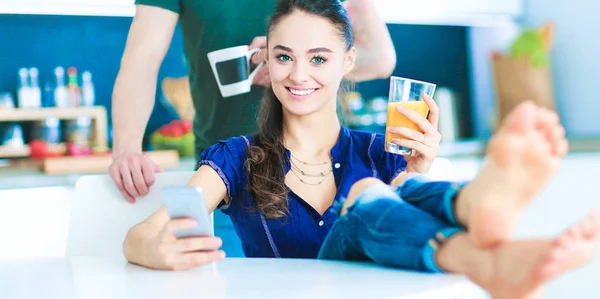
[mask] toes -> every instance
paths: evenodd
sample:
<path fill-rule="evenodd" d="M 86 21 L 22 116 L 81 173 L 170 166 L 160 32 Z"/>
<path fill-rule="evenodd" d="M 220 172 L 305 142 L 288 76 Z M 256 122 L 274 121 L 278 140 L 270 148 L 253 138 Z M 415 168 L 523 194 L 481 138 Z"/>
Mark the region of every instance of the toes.
<path fill-rule="evenodd" d="M 524 132 L 531 128 L 534 124 L 534 115 L 535 117 L 537 106 L 531 101 L 527 101 L 520 104 L 512 110 L 504 120 L 502 126 L 502 128 Z"/>
<path fill-rule="evenodd" d="M 593 258 L 596 251 L 596 248 L 593 242 L 580 242 L 574 241 L 567 248 L 551 247 L 545 257 L 541 259 L 538 265 L 534 268 L 533 273 L 534 277 L 542 281 L 546 281 L 572 270 L 574 270 L 588 263 Z"/>
<path fill-rule="evenodd" d="M 566 232 L 561 235 L 553 242 L 552 246 L 557 247 L 561 247 L 563 248 L 568 246 L 572 241 L 577 239 L 579 237 L 579 233 L 576 228 L 569 228 Z"/>
<path fill-rule="evenodd" d="M 591 218 L 587 218 L 585 222 L 583 224 L 581 228 L 581 235 L 582 237 L 587 239 L 588 238 L 593 237 L 595 228 L 594 229 L 595 224 L 593 219 Z"/>
<path fill-rule="evenodd" d="M 554 154 L 559 157 L 563 157 L 567 155 L 569 151 L 569 144 L 567 140 L 563 139 L 563 140 L 558 141 L 556 145 L 554 147 Z"/>
<path fill-rule="evenodd" d="M 562 141 L 566 141 L 566 131 L 564 127 L 562 125 L 558 124 L 559 125 L 554 125 L 551 134 L 550 138 L 551 142 L 553 142 L 555 146 Z"/>
<path fill-rule="evenodd" d="M 568 260 L 572 258 L 574 245 L 573 240 L 564 234 L 554 241 L 544 256 L 540 260 L 538 265 L 533 272 L 535 278 L 543 281 L 551 279 L 565 271 L 565 267 L 569 264 Z"/>
<path fill-rule="evenodd" d="M 565 248 L 570 246 L 573 242 L 577 242 L 585 238 L 590 225 L 591 217 L 588 215 L 581 220 L 567 228 L 567 230 L 555 239 L 552 243 L 552 248 Z"/>
<path fill-rule="evenodd" d="M 553 110 L 551 110 L 547 108 L 541 108 L 541 110 L 544 116 L 548 122 L 549 123 L 553 125 L 559 124 L 560 122 L 560 118 L 557 112 Z"/>
<path fill-rule="evenodd" d="M 553 110 L 543 107 L 537 107 L 536 112 L 536 124 L 542 126 L 552 126 L 556 125 L 560 123 L 560 119 L 558 113 Z"/>
<path fill-rule="evenodd" d="M 593 219 L 592 220 L 592 215 L 586 215 L 585 217 L 573 225 L 569 227 L 567 235 L 569 235 L 574 241 L 578 239 L 583 239 L 589 230 L 590 224 L 590 223 Z"/>
<path fill-rule="evenodd" d="M 562 247 L 557 247 L 552 249 L 549 253 L 547 257 L 547 260 L 551 263 L 557 263 L 562 260 L 567 256 L 568 250 L 568 248 Z"/>
<path fill-rule="evenodd" d="M 564 127 L 560 123 L 560 118 L 556 112 L 546 108 L 539 108 L 536 115 L 536 127 L 544 134 L 548 141 L 555 142 L 565 139 L 565 135 L 566 135 Z"/>
<path fill-rule="evenodd" d="M 561 261 L 548 259 L 543 261 L 541 265 L 536 268 L 533 272 L 533 276 L 535 280 L 541 281 L 545 281 L 549 280 L 561 273 Z"/>
<path fill-rule="evenodd" d="M 541 258 L 539 263 L 533 271 L 534 278 L 540 281 L 547 281 L 569 270 L 572 270 L 588 262 L 595 252 L 594 243 L 591 238 L 597 238 L 600 233 L 600 214 L 596 211 L 592 211 L 583 219 L 571 227 L 552 242 L 549 247 L 545 255 Z"/>
<path fill-rule="evenodd" d="M 593 212 L 594 225 L 594 229 L 593 233 L 594 233 L 593 237 L 596 238 L 600 237 L 600 211 L 597 211 L 597 210 Z"/>
<path fill-rule="evenodd" d="M 552 137 L 551 135 L 551 140 L 556 141 L 560 141 L 565 139 L 566 137 L 566 132 L 565 128 L 561 125 L 555 125 L 553 128 Z"/>
<path fill-rule="evenodd" d="M 535 123 L 537 127 L 544 130 L 545 131 L 551 129 L 556 125 L 559 123 L 558 115 L 557 113 L 546 108 L 540 107 L 536 107 L 535 114 Z"/>
<path fill-rule="evenodd" d="M 566 132 L 563 126 L 559 124 L 552 125 L 552 129 L 547 132 L 547 137 L 551 144 L 553 154 L 559 157 L 565 156 L 568 152 L 568 142 L 566 139 Z"/>
<path fill-rule="evenodd" d="M 571 226 L 561 235 L 554 241 L 558 245 L 564 246 L 578 241 L 587 241 L 591 239 L 597 238 L 600 234 L 600 212 L 595 210 L 589 212 L 586 216 L 575 224 Z"/>
<path fill-rule="evenodd" d="M 587 239 L 593 239 L 597 238 L 600 233 L 600 214 L 598 211 L 594 210 L 589 213 L 585 220 L 582 230 L 583 237 Z"/>

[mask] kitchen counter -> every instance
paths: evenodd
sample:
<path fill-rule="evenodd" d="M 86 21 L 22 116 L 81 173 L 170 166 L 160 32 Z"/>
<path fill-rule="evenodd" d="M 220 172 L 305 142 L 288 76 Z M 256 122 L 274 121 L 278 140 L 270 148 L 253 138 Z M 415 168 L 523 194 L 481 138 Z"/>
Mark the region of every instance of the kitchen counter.
<path fill-rule="evenodd" d="M 0 168 L 0 190 L 5 189 L 10 189 L 40 187 L 59 186 L 74 187 L 77 180 L 83 174 L 57 175 L 46 175 L 34 168 Z M 481 159 L 485 150 L 485 145 L 486 141 L 476 140 L 471 141 L 467 141 L 447 143 L 442 143 L 438 156 L 446 158 L 452 162 L 454 169 L 467 167 L 471 171 L 478 163 Z M 572 139 L 570 142 L 570 156 L 576 156 L 600 153 L 600 139 Z M 189 171 L 194 169 L 195 165 L 195 158 L 182 158 L 177 168 L 165 170 L 168 171 Z"/>
<path fill-rule="evenodd" d="M 472 140 L 470 141 L 465 141 L 442 143 L 439 151 L 438 156 L 447 158 L 464 157 L 483 156 L 487 140 Z M 600 152 L 600 138 L 571 138 L 569 141 L 571 153 L 596 152 Z"/>
<path fill-rule="evenodd" d="M 14 189 L 40 187 L 61 186 L 70 187 L 74 187 L 77 181 L 83 174 L 55 175 L 47 175 L 42 173 L 36 168 L 0 168 L 0 190 L 5 189 Z M 195 158 L 181 158 L 178 167 L 166 170 L 167 171 L 190 171 L 194 169 L 195 165 Z"/>

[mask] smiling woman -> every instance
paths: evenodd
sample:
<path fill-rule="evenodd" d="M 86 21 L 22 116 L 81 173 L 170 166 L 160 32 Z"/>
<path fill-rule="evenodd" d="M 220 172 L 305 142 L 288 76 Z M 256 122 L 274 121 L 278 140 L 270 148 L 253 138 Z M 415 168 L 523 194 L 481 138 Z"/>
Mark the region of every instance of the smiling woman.
<path fill-rule="evenodd" d="M 344 78 L 355 66 L 356 57 L 349 18 L 339 0 L 279 0 L 269 24 L 267 37 L 268 55 L 267 61 L 271 84 L 262 100 L 259 118 L 260 130 L 256 135 L 229 138 L 211 146 L 201 154 L 200 167 L 188 185 L 202 188 L 208 211 L 218 208 L 231 217 L 247 257 L 306 258 L 371 261 L 385 266 L 432 272 L 444 271 L 465 274 L 492 293 L 493 298 L 527 298 L 538 291 L 546 281 L 589 261 L 594 254 L 594 243 L 600 234 L 600 216 L 594 213 L 555 239 L 521 241 L 510 240 L 510 234 L 524 208 L 555 171 L 559 161 L 566 153 L 567 144 L 557 116 L 530 103 L 521 106 L 502 124 L 489 146 L 488 161 L 474 180 L 468 184 L 431 180 L 416 173 L 406 173 L 412 169 L 428 171 L 439 143 L 437 138 L 407 139 L 421 144 L 420 149 L 435 149 L 415 159 L 384 152 L 384 135 L 349 130 L 341 125 L 337 115 L 337 94 Z M 126 257 L 133 262 L 160 269 L 191 269 L 224 258 L 221 239 L 201 236 L 177 239 L 174 232 L 195 226 L 193 219 L 170 219 L 164 207 L 129 231 L 124 247 Z M 417 113 L 399 111 L 423 128 L 434 127 L 430 134 L 436 134 L 437 112 L 427 118 Z M 436 111 L 435 101 L 426 101 L 431 111 Z"/>
<path fill-rule="evenodd" d="M 250 176 L 249 188 L 253 192 L 257 206 L 268 218 L 284 215 L 286 210 L 287 183 L 295 190 L 302 191 L 303 179 L 294 176 L 286 179 L 281 170 L 281 165 L 285 165 L 284 152 L 284 143 L 291 150 L 298 141 L 290 137 L 284 141 L 284 130 L 296 131 L 296 127 L 320 126 L 326 132 L 329 140 L 335 140 L 339 132 L 340 123 L 337 117 L 337 96 L 343 77 L 352 70 L 355 60 L 355 53 L 352 29 L 347 15 L 337 1 L 279 1 L 270 20 L 268 29 L 267 44 L 269 50 L 267 62 L 272 84 L 265 94 L 258 119 L 260 131 L 256 138 L 256 143 L 247 152 L 248 163 L 246 169 L 254 174 Z M 335 184 L 332 177 L 320 183 L 319 188 L 312 188 L 311 192 L 300 192 L 301 197 L 306 199 L 327 198 L 326 202 L 330 205 L 335 193 Z M 310 153 L 303 153 L 299 147 L 294 151 L 297 156 L 319 161 L 332 161 L 328 150 L 335 144 L 328 144 L 315 156 Z"/>

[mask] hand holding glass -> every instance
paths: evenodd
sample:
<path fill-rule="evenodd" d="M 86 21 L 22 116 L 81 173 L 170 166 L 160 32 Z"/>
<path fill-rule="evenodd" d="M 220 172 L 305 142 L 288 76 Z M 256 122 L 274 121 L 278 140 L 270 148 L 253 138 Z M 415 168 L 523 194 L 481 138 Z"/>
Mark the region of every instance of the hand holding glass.
<path fill-rule="evenodd" d="M 416 112 L 424 118 L 427 119 L 429 111 L 429 107 L 424 100 L 424 94 L 432 98 L 436 87 L 435 84 L 409 79 L 397 77 L 391 77 L 388 105 L 385 140 L 385 151 L 396 154 L 405 155 L 410 155 L 414 154 L 412 149 L 399 145 L 394 139 L 402 139 L 407 137 L 389 132 L 389 127 L 402 127 L 424 133 L 423 129 L 419 125 L 402 113 L 398 111 L 398 106 L 411 110 Z"/>

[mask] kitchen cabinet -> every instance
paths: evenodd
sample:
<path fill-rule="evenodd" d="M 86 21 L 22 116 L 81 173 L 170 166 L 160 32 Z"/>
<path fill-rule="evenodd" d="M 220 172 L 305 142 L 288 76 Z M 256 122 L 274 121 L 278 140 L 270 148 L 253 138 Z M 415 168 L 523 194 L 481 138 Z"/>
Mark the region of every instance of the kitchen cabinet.
<path fill-rule="evenodd" d="M 410 0 L 373 0 L 381 17 L 388 23 L 413 24 L 447 25 L 466 26 L 497 26 L 501 24 L 508 23 L 522 15 L 523 9 L 523 0 L 505 0 L 501 1 L 495 0 L 422 0 L 418 1 Z"/>
<path fill-rule="evenodd" d="M 52 15 L 71 15 L 94 16 L 133 16 L 135 11 L 134 4 L 134 0 L 2 0 L 0 3 L 0 14 L 29 14 Z"/>
<path fill-rule="evenodd" d="M 379 13 L 387 23 L 471 26 L 495 26 L 500 23 L 508 22 L 520 16 L 523 10 L 523 0 L 422 0 L 418 1 L 410 0 L 373 0 Z M 34 14 L 67 15 L 116 16 L 133 16 L 135 11 L 134 0 L 3 0 L 0 4 L 0 14 Z"/>

